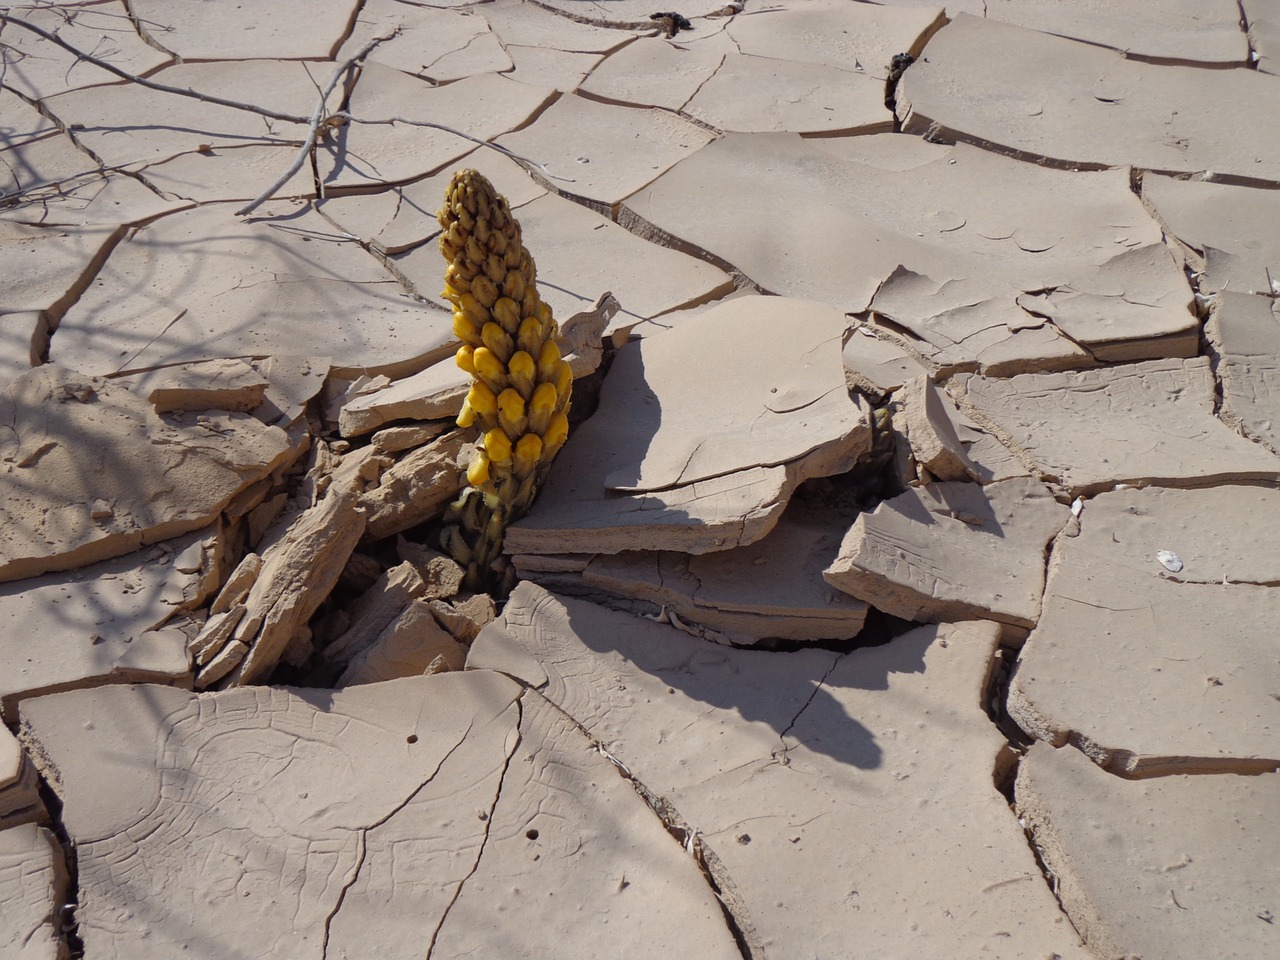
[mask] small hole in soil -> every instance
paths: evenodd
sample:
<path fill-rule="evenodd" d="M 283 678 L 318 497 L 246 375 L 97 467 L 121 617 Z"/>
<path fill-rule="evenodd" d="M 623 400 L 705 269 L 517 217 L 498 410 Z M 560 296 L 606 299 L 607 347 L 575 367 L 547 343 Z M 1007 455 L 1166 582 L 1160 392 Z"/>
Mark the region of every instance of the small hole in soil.
<path fill-rule="evenodd" d="M 525 835 L 527 839 L 531 840 L 537 840 L 539 836 L 539 831 L 536 829 L 530 828 L 532 829 L 527 830 Z"/>
<path fill-rule="evenodd" d="M 406 739 L 407 744 L 414 744 L 418 742 L 418 736 L 415 734 L 410 734 Z"/>

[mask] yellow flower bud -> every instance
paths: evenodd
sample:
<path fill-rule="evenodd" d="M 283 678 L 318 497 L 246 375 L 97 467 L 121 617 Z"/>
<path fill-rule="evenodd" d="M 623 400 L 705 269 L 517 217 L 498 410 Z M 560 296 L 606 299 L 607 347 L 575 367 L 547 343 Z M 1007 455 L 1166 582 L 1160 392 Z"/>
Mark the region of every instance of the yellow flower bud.
<path fill-rule="evenodd" d="M 493 392 L 495 396 L 508 386 L 507 378 L 502 363 L 494 353 L 486 347 L 481 346 L 474 350 L 472 357 L 476 370 L 476 374 Z"/>
<path fill-rule="evenodd" d="M 491 318 L 488 309 L 479 302 L 474 294 L 474 281 L 473 284 L 473 293 L 463 294 L 460 298 L 459 307 L 464 313 L 467 319 L 478 329 Z"/>
<path fill-rule="evenodd" d="M 475 378 L 457 420 L 479 430 L 483 437 L 466 469 L 468 486 L 446 515 L 441 544 L 465 567 L 467 588 L 478 591 L 490 587 L 507 525 L 527 512 L 550 459 L 566 440 L 572 373 L 554 341 L 559 331 L 549 306 L 537 295 L 535 266 L 507 202 L 482 175 L 471 169 L 454 174 L 437 217 L 441 227 L 439 246 L 448 260 L 443 297 L 454 305 L 455 332 L 463 344 L 456 354 L 457 366 Z"/>
<path fill-rule="evenodd" d="M 476 373 L 473 357 L 474 347 L 468 344 L 465 344 L 458 349 L 455 359 L 457 366 L 464 371 L 473 375 Z"/>
<path fill-rule="evenodd" d="M 545 434 L 551 417 L 556 411 L 558 399 L 555 387 L 549 383 L 542 383 L 537 386 L 528 407 L 529 428 L 539 434 Z"/>
<path fill-rule="evenodd" d="M 498 409 L 498 400 L 494 392 L 483 382 L 477 382 L 472 384 L 465 401 L 480 415 L 494 415 Z"/>
<path fill-rule="evenodd" d="M 481 336 L 485 346 L 501 361 L 505 364 L 510 358 L 515 348 L 513 338 L 497 323 L 492 321 L 485 324 L 481 331 Z"/>
<path fill-rule="evenodd" d="M 538 359 L 538 379 L 540 383 L 554 383 L 557 378 L 561 356 L 558 346 L 554 340 L 548 340 L 541 348 Z"/>
<path fill-rule="evenodd" d="M 556 455 L 567 439 L 569 427 L 567 417 L 562 411 L 553 414 L 544 436 L 544 460 L 549 461 Z"/>
<path fill-rule="evenodd" d="M 542 438 L 533 433 L 527 433 L 517 442 L 513 456 L 514 466 L 517 476 L 526 476 L 533 471 L 541 457 L 543 446 Z"/>
<path fill-rule="evenodd" d="M 559 366 L 555 383 L 557 394 L 560 399 L 560 408 L 564 409 L 571 394 L 573 378 L 572 368 L 568 361 L 561 360 Z"/>
<path fill-rule="evenodd" d="M 479 273 L 471 282 L 471 292 L 479 304 L 486 309 L 486 321 L 489 317 L 488 312 L 500 296 L 498 285 L 488 277 Z"/>
<path fill-rule="evenodd" d="M 508 371 L 511 384 L 526 398 L 530 398 L 533 394 L 536 377 L 536 365 L 530 353 L 520 350 L 513 354 L 508 363 Z"/>
<path fill-rule="evenodd" d="M 477 346 L 483 342 L 479 330 L 468 318 L 463 311 L 459 310 L 454 313 L 453 322 L 453 330 L 456 337 L 465 343 Z"/>
<path fill-rule="evenodd" d="M 467 479 L 469 484 L 474 487 L 480 487 L 489 480 L 489 458 L 484 451 L 478 451 L 469 465 L 467 471 Z"/>
<path fill-rule="evenodd" d="M 500 297 L 493 305 L 492 312 L 495 319 L 502 327 L 507 334 L 515 336 L 521 321 L 519 306 L 515 301 L 507 297 Z"/>
<path fill-rule="evenodd" d="M 484 444 L 485 450 L 491 463 L 497 465 L 507 464 L 511 461 L 512 453 L 512 445 L 510 440 L 502 429 L 495 428 L 488 431 L 484 436 Z"/>
<path fill-rule="evenodd" d="M 502 290 L 503 294 L 518 304 L 522 301 L 526 285 L 525 280 L 518 270 L 508 271 L 503 281 Z"/>
<path fill-rule="evenodd" d="M 520 323 L 517 335 L 517 344 L 520 349 L 527 352 L 532 356 L 538 355 L 543 341 L 541 322 L 535 317 L 528 317 Z"/>
<path fill-rule="evenodd" d="M 525 401 L 516 389 L 508 388 L 499 395 L 497 399 L 499 425 L 514 442 L 524 432 L 527 426 L 527 418 L 525 414 Z"/>

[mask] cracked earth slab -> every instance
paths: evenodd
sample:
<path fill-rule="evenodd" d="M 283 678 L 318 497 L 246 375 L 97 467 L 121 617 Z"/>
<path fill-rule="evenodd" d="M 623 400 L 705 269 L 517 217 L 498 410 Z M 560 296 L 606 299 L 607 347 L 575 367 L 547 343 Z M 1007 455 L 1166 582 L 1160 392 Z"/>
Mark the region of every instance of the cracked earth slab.
<path fill-rule="evenodd" d="M 510 72 L 514 66 L 501 41 L 482 14 L 474 9 L 450 10 L 408 5 L 392 0 L 368 0 L 360 5 L 356 25 L 336 57 L 339 62 L 355 54 L 373 39 L 388 36 L 395 29 L 397 34 L 379 45 L 369 59 L 403 72 L 439 84 L 487 72 Z"/>
<path fill-rule="evenodd" d="M 244 221 L 234 217 L 228 204 L 209 205 L 161 218 L 125 238 L 85 293 L 63 319 L 50 346 L 53 361 L 97 375 L 234 356 L 296 355 L 302 345 L 318 344 L 337 357 L 334 373 L 411 373 L 448 354 L 455 342 L 449 317 L 415 304 L 403 287 L 372 255 L 336 232 L 322 216 L 282 202 L 271 207 L 267 217 Z"/>
<path fill-rule="evenodd" d="M 842 542 L 839 554 L 825 573 L 826 582 L 892 615 L 910 620 L 938 622 L 984 618 L 1030 628 L 1039 616 L 1047 545 L 1070 518 L 1069 508 L 1057 502 L 1043 484 L 1029 478 L 1014 478 L 983 486 L 972 483 L 933 483 L 914 488 L 859 515 Z"/>
<path fill-rule="evenodd" d="M 716 306 L 685 324 L 629 344 L 617 351 L 596 414 L 573 434 L 531 513 L 507 531 L 507 549 L 514 553 L 618 552 L 630 549 L 678 549 L 695 554 L 751 543 L 771 529 L 795 486 L 804 478 L 845 472 L 870 446 L 869 408 L 846 390 L 840 350 L 846 318 L 826 306 L 781 298 L 748 298 Z M 715 358 L 693 379 L 685 374 L 690 356 Z M 730 351 L 729 343 L 770 343 L 769 350 Z"/>
<path fill-rule="evenodd" d="M 644 29 L 605 27 L 591 23 L 583 4 L 571 3 L 577 10 L 569 10 L 566 17 L 551 4 L 521 0 L 496 0 L 483 6 L 482 15 L 508 46 L 574 53 L 606 54 L 618 49 L 642 33 L 654 28 L 646 23 Z"/>
<path fill-rule="evenodd" d="M 0 830 L 0 903 L 4 903 L 4 911 L 0 915 L 0 953 L 13 960 L 60 960 L 65 956 L 60 941 L 58 909 L 64 900 L 67 878 L 61 848 L 50 831 L 34 823 Z"/>
<path fill-rule="evenodd" d="M 191 4 L 176 0 L 129 0 L 130 9 L 151 42 L 185 60 L 244 60 L 264 58 L 287 60 L 322 59 L 330 56 L 337 41 L 344 33 L 359 4 L 351 0 L 284 0 L 262 10 L 253 5 L 233 6 L 224 10 L 202 4 Z"/>
<path fill-rule="evenodd" d="M 78 374 L 52 364 L 37 368 L 12 382 L 0 397 L 0 422 L 7 425 L 0 453 L 6 484 L 0 499 L 0 513 L 5 520 L 0 537 L 0 580 L 11 580 L 79 566 L 127 553 L 141 546 L 180 535 L 213 522 L 234 496 L 298 455 L 287 433 L 245 414 L 208 412 L 159 415 L 152 405 L 123 386 Z"/>
<path fill-rule="evenodd" d="M 115 224 L 74 228 L 37 226 L 32 224 L 5 222 L 0 224 L 0 249 L 5 254 L 0 260 L 0 283 L 4 284 L 5 302 L 0 313 L 43 312 L 55 321 L 71 305 L 91 281 L 118 241 L 120 233 Z"/>
<path fill-rule="evenodd" d="M 1190 248 L 1199 258 L 1202 275 L 1198 280 L 1201 291 L 1274 294 L 1268 271 L 1280 263 L 1280 245 L 1272 226 L 1280 215 L 1280 199 L 1275 191 L 1195 180 L 1149 175 L 1142 179 L 1142 196 L 1171 233 Z M 1280 268 L 1270 274 L 1280 281 Z"/>
<path fill-rule="evenodd" d="M 761 134 L 724 136 L 625 201 L 618 220 L 632 230 L 730 265 L 770 293 L 819 299 L 852 314 L 870 309 L 907 333 L 920 355 L 941 368 L 980 368 L 998 373 L 1092 365 L 1094 348 L 1109 358 L 1195 355 L 1197 322 L 1179 254 L 1164 244 L 1159 225 L 1131 191 L 1125 170 L 1070 174 L 996 157 L 968 146 L 942 147 L 899 135 L 812 140 Z"/>
<path fill-rule="evenodd" d="M 517 587 L 501 618 L 477 638 L 468 666 L 492 666 L 517 676 L 567 712 L 694 832 L 755 957 L 792 957 L 837 955 L 851 943 L 877 957 L 1034 956 L 1087 957 L 1044 883 L 1015 819 L 991 784 L 991 764 L 1002 742 L 977 702 L 999 631 L 993 623 L 919 628 L 885 646 L 842 655 L 820 650 L 771 655 L 694 641 L 676 629 L 552 594 L 525 582 Z"/>
<path fill-rule="evenodd" d="M 962 374 L 952 379 L 948 388 L 963 410 L 1000 436 L 1042 479 L 1073 497 L 1106 489 L 1121 483 L 1191 487 L 1245 480 L 1273 480 L 1280 476 L 1280 459 L 1232 431 L 1214 415 L 1215 381 L 1207 357 L 1184 360 L 1164 360 L 1075 372 L 1018 375 L 1004 380 Z"/>
<path fill-rule="evenodd" d="M 1220 294 L 1205 332 L 1217 353 L 1216 374 L 1221 385 L 1222 399 L 1220 415 L 1224 421 L 1235 426 L 1248 437 L 1264 445 L 1274 453 L 1280 453 L 1280 319 L 1274 298 L 1226 292 Z"/>
<path fill-rule="evenodd" d="M 1129 166 L 1160 172 L 1210 175 L 1240 182 L 1280 182 L 1280 155 L 1273 130 L 1250 119 L 1280 109 L 1280 88 L 1269 77 L 1247 69 L 1219 70 L 1157 65 L 1126 59 L 1123 53 L 983 18 L 961 15 L 942 29 L 929 43 L 927 57 L 907 70 L 897 90 L 897 109 L 905 133 L 965 140 L 999 151 L 1070 166 Z M 989 66 L 975 72 L 974 63 Z"/>
<path fill-rule="evenodd" d="M 607 57 L 581 84 L 580 90 L 591 97 L 622 105 L 659 107 L 674 111 L 680 111 L 713 75 L 730 53 L 736 53 L 739 48 L 721 31 L 693 41 L 676 41 L 661 37 L 641 37 Z"/>
<path fill-rule="evenodd" d="M 1266 531 L 1280 504 L 1280 495 L 1268 488 L 1222 486 L 1203 490 L 1125 490 L 1102 494 L 1084 504 L 1078 536 L 1063 535 L 1054 546 L 1041 620 L 1026 642 L 1010 687 L 1008 711 L 1026 732 L 1055 745 L 1073 742 L 1101 766 L 1129 776 L 1187 772 L 1254 772 L 1280 768 L 1280 671 L 1269 626 L 1280 616 L 1280 600 L 1274 587 L 1280 574 Z"/>
<path fill-rule="evenodd" d="M 561 97 L 527 127 L 496 139 L 497 144 L 524 156 L 536 157 L 554 177 L 555 187 L 561 194 L 573 196 L 604 212 L 609 212 L 616 202 L 644 187 L 683 158 L 703 148 L 715 138 L 711 132 L 671 113 L 600 103 L 574 94 Z"/>
<path fill-rule="evenodd" d="M 0 661 L 8 665 L 0 674 L 0 710 L 7 721 L 14 720 L 19 700 L 44 693 L 109 682 L 148 681 L 190 685 L 191 669 L 187 655 L 188 633 L 168 623 L 179 614 L 204 604 L 214 587 L 219 546 L 213 528 L 170 540 L 144 550 L 69 572 L 52 573 L 0 586 Z M 32 634 L 41 637 L 38 644 L 29 643 Z"/>
<path fill-rule="evenodd" d="M 1273 922 L 1280 911 L 1280 845 L 1272 825 L 1280 797 L 1280 773 L 1251 776 L 1170 776 L 1132 782 L 1100 771 L 1075 749 L 1035 744 L 1021 763 L 1016 783 L 1017 809 L 1056 884 L 1063 907 L 1095 956 L 1154 957 L 1189 960 L 1210 955 L 1248 960 L 1273 955 L 1280 947 L 1280 928 Z"/>
<path fill-rule="evenodd" d="M 1240 7 L 1235 0 L 1156 0 L 1139 4 L 1099 4 L 1091 0 L 984 0 L 985 15 L 990 19 L 1118 50 L 1133 58 L 1215 67 L 1247 66 L 1249 59 L 1249 40 L 1240 25 Z"/>
<path fill-rule="evenodd" d="M 248 957 L 456 957 L 532 951 L 541 955 L 594 956 L 637 948 L 662 956 L 681 951 L 727 960 L 740 957 L 709 887 L 636 793 L 574 725 L 541 698 L 496 673 L 474 672 L 394 681 L 335 691 L 253 688 L 203 695 L 142 684 L 42 697 L 23 706 L 23 734 L 63 802 L 62 820 L 78 851 L 78 930 L 90 957 L 171 957 L 184 950 Z M 609 922 L 580 923 L 583 914 Z"/>

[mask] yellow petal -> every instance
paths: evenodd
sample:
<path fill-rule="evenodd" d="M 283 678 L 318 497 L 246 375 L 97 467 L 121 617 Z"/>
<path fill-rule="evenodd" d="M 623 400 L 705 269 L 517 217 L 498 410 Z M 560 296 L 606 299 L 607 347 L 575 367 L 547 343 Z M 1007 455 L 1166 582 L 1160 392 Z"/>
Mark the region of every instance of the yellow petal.
<path fill-rule="evenodd" d="M 505 364 L 510 358 L 515 348 L 513 340 L 499 324 L 491 321 L 485 324 L 481 331 L 481 337 L 485 346 L 501 361 Z"/>
<path fill-rule="evenodd" d="M 537 318 L 531 316 L 523 320 L 518 328 L 517 339 L 517 344 L 521 350 L 527 351 L 532 356 L 537 356 L 540 352 L 543 340 L 542 333 L 542 324 Z"/>
<path fill-rule="evenodd" d="M 507 379 L 503 365 L 493 352 L 486 347 L 477 347 L 474 351 L 472 356 L 476 371 L 476 375 L 494 392 L 495 396 L 508 386 Z"/>
<path fill-rule="evenodd" d="M 467 469 L 467 479 L 470 486 L 479 487 L 489 480 L 489 457 L 481 450 L 473 458 Z"/>
<path fill-rule="evenodd" d="M 554 386 L 549 383 L 542 383 L 536 387 L 529 405 L 529 427 L 536 433 L 543 434 L 547 429 L 551 418 L 557 407 L 558 397 Z"/>
<path fill-rule="evenodd" d="M 511 383 L 526 398 L 531 397 L 534 389 L 536 374 L 536 365 L 531 355 L 527 352 L 520 350 L 513 354 L 508 363 L 508 370 Z"/>
<path fill-rule="evenodd" d="M 493 428 L 484 435 L 484 447 L 490 461 L 498 465 L 510 463 L 512 454 L 512 445 L 510 440 L 501 428 Z"/>
<path fill-rule="evenodd" d="M 536 466 L 541 456 L 543 448 L 543 443 L 540 437 L 533 433 L 527 433 L 519 439 L 515 447 L 513 458 L 516 473 L 521 476 L 527 476 Z"/>
<path fill-rule="evenodd" d="M 518 391 L 512 388 L 508 388 L 497 397 L 497 405 L 500 411 L 511 419 L 516 419 L 525 415 L 525 401 Z"/>
<path fill-rule="evenodd" d="M 466 399 L 467 403 L 478 413 L 482 415 L 492 415 L 498 411 L 498 400 L 493 391 L 485 384 L 480 381 L 472 384 Z"/>
<path fill-rule="evenodd" d="M 560 400 L 560 407 L 563 408 L 571 393 L 573 378 L 572 367 L 567 361 L 561 360 L 557 372 L 555 383 L 558 396 Z"/>
<path fill-rule="evenodd" d="M 496 283 L 483 274 L 478 274 L 471 282 L 471 291 L 478 303 L 486 309 L 486 319 L 488 319 L 488 312 L 500 296 L 500 292 Z"/>
<path fill-rule="evenodd" d="M 473 357 L 474 349 L 471 345 L 465 344 L 457 350 L 456 359 L 456 365 L 464 371 L 473 375 L 476 373 Z"/>
<path fill-rule="evenodd" d="M 493 305 L 492 312 L 495 319 L 509 335 L 514 335 L 519 328 L 521 319 L 519 305 L 509 297 L 500 297 Z"/>
<path fill-rule="evenodd" d="M 544 436 L 544 459 L 549 460 L 554 457 L 567 438 L 569 427 L 567 417 L 562 411 L 553 414 Z"/>
<path fill-rule="evenodd" d="M 548 340 L 541 348 L 538 359 L 538 378 L 541 383 L 554 383 L 557 378 L 561 356 L 558 346 L 554 340 Z"/>
<path fill-rule="evenodd" d="M 468 318 L 462 310 L 454 312 L 453 323 L 453 330 L 456 337 L 465 343 L 477 346 L 483 342 L 478 329 Z"/>

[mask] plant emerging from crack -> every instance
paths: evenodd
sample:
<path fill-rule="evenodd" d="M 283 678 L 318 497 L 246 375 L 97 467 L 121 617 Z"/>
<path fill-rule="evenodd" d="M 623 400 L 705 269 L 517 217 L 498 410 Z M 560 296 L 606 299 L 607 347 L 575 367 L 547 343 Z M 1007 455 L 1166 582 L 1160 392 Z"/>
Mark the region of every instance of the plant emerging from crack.
<path fill-rule="evenodd" d="M 474 591 L 489 588 L 507 526 L 527 512 L 549 465 L 566 440 L 573 375 L 558 346 L 558 325 L 536 289 L 536 269 L 508 203 L 483 175 L 469 168 L 454 174 L 437 217 L 443 231 L 438 244 L 447 262 L 443 295 L 454 306 L 454 332 L 462 343 L 457 355 L 457 365 L 475 378 L 457 420 L 459 427 L 478 427 L 481 437 L 466 472 L 467 484 L 446 515 L 441 545 L 466 571 L 466 587 Z"/>

